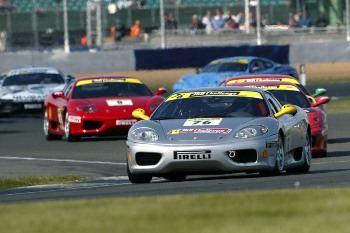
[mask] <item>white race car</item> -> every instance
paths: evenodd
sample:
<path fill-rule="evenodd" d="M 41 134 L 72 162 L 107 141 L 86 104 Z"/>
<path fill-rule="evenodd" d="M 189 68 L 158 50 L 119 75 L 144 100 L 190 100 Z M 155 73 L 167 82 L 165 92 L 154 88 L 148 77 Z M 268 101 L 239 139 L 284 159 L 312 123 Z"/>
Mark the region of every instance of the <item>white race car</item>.
<path fill-rule="evenodd" d="M 56 91 L 61 91 L 67 82 L 69 80 L 73 78 L 72 76 L 65 76 L 62 72 L 55 68 L 51 67 L 25 67 L 7 71 L 0 75 L 2 78 L 0 81 L 0 113 L 5 114 L 28 110 L 39 110 L 43 109 L 43 104 L 46 97 L 49 94 Z"/>

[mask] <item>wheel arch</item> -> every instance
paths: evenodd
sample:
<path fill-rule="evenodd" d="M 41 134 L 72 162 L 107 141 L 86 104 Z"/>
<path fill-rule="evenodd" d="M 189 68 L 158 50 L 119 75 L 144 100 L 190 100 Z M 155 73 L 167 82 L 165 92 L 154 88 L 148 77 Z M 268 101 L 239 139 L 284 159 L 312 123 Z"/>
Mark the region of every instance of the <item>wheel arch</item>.
<path fill-rule="evenodd" d="M 281 130 L 280 128 L 278 133 L 281 135 L 283 143 L 285 140 L 285 135 L 282 129 Z"/>

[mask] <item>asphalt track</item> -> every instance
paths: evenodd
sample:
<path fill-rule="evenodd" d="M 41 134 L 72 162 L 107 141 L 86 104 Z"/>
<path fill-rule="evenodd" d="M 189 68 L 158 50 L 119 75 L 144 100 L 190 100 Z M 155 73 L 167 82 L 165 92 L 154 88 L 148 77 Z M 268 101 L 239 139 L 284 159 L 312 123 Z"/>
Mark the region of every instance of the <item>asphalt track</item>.
<path fill-rule="evenodd" d="M 0 118 L 0 177 L 20 177 L 34 175 L 78 175 L 99 178 L 89 182 L 49 186 L 25 188 L 12 190 L 0 191 L 0 202 L 35 201 L 33 200 L 105 197 L 116 196 L 120 197 L 158 195 L 171 195 L 175 194 L 243 191 L 281 189 L 344 187 L 350 187 L 350 126 L 349 122 L 350 114 L 343 114 L 329 113 L 328 117 L 329 127 L 328 156 L 323 158 L 313 158 L 310 172 L 306 174 L 292 175 L 286 174 L 276 177 L 261 177 L 256 174 L 234 174 L 219 176 L 189 176 L 185 182 L 170 182 L 160 179 L 154 179 L 151 184 L 134 185 L 129 183 L 126 174 L 125 155 L 126 151 L 125 138 L 121 137 L 99 138 L 83 138 L 81 142 L 71 143 L 63 141 L 57 141 L 49 142 L 45 140 L 42 130 L 42 116 L 38 114 L 27 114 Z M 337 94 L 348 94 L 338 91 Z"/>

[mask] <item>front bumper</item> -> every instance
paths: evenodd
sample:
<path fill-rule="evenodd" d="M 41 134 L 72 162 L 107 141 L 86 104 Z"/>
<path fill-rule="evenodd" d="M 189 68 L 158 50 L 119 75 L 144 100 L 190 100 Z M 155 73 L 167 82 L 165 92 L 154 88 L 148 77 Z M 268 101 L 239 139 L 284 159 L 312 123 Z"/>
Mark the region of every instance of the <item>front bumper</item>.
<path fill-rule="evenodd" d="M 70 126 L 71 134 L 75 136 L 86 136 L 119 135 L 126 135 L 129 129 L 133 124 L 137 122 L 135 119 L 121 119 L 114 117 L 92 117 L 82 116 L 80 122 L 74 122 L 70 121 Z"/>
<path fill-rule="evenodd" d="M 327 143 L 328 137 L 327 132 L 325 129 L 324 131 L 320 130 L 312 130 L 312 154 L 323 154 L 327 153 Z"/>
<path fill-rule="evenodd" d="M 219 174 L 241 172 L 255 172 L 274 169 L 277 149 L 277 135 L 266 137 L 257 140 L 232 140 L 231 142 L 219 143 L 198 142 L 194 144 L 153 144 L 135 143 L 127 140 L 127 158 L 130 171 L 135 174 L 151 174 L 155 176 L 168 173 L 201 174 L 208 174 L 217 173 Z"/>
<path fill-rule="evenodd" d="M 7 100 L 0 100 L 0 113 L 7 114 L 18 112 L 33 111 L 41 111 L 43 108 L 43 102 L 15 102 Z"/>

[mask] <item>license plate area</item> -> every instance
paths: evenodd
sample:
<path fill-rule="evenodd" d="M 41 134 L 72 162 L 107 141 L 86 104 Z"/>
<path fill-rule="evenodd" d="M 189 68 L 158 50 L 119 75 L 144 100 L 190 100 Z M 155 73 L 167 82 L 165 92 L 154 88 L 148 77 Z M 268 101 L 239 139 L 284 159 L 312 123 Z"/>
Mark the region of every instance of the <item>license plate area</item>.
<path fill-rule="evenodd" d="M 29 109 L 27 110 L 36 109 L 41 109 L 42 108 L 42 104 L 24 104 L 24 109 Z"/>
<path fill-rule="evenodd" d="M 121 126 L 125 125 L 130 126 L 136 123 L 138 121 L 135 119 L 129 119 L 127 120 L 116 120 L 116 125 Z"/>

